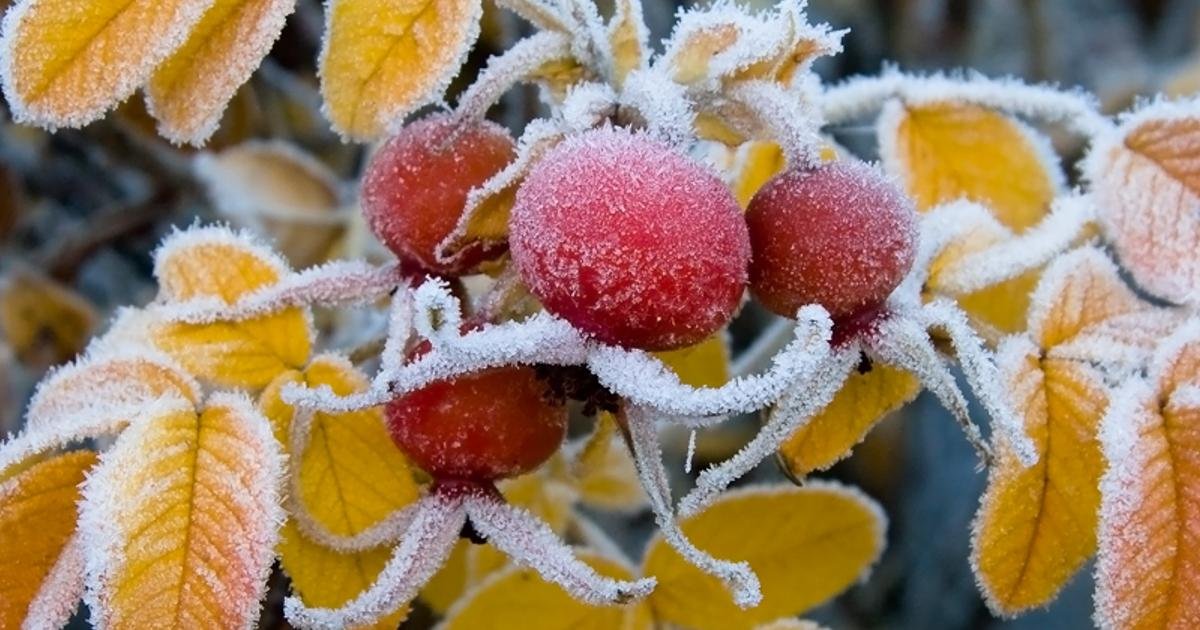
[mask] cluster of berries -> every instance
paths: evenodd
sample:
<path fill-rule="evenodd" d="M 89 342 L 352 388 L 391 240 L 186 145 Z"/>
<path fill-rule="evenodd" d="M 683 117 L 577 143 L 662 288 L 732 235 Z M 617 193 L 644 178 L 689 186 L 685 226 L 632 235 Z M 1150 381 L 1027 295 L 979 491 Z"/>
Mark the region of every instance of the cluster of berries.
<path fill-rule="evenodd" d="M 723 328 L 740 308 L 746 287 L 765 308 L 790 318 L 805 304 L 821 304 L 835 321 L 835 342 L 865 334 L 886 314 L 885 301 L 910 269 L 915 255 L 916 221 L 912 202 L 874 167 L 850 160 L 788 169 L 764 185 L 744 213 L 725 184 L 711 170 L 649 135 L 605 126 L 567 138 L 544 156 L 519 186 L 509 220 L 509 251 L 521 279 L 547 310 L 603 343 L 655 352 L 697 344 Z M 532 367 L 494 368 L 408 393 L 390 402 L 387 415 L 393 439 L 415 462 L 443 484 L 474 484 L 486 492 L 494 481 L 530 471 L 549 458 L 564 438 L 567 414 Z M 505 253 L 501 247 L 479 247 L 448 262 L 437 255 L 438 247 L 455 227 L 469 192 L 503 169 L 515 156 L 515 142 L 505 129 L 489 122 L 463 123 L 448 115 L 434 115 L 408 125 L 380 149 L 367 168 L 362 187 L 363 211 L 374 233 L 403 261 L 444 277 L 460 276 Z"/>

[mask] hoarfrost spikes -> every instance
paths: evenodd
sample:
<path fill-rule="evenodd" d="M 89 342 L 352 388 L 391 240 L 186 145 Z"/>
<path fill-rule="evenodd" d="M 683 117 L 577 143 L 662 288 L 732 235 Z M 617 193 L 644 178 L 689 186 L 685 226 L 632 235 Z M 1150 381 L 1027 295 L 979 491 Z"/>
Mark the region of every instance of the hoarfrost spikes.
<path fill-rule="evenodd" d="M 680 529 L 675 519 L 670 489 L 662 459 L 662 451 L 653 416 L 646 410 L 635 407 L 627 407 L 625 412 L 635 462 L 657 524 L 666 542 L 684 558 L 698 568 L 722 581 L 731 592 L 736 603 L 743 608 L 753 607 L 761 603 L 762 595 L 760 582 L 748 563 L 719 560 L 696 547 Z"/>
<path fill-rule="evenodd" d="M 29 605 L 26 616 L 21 626 L 21 630 L 54 630 L 65 627 L 76 610 L 85 590 L 85 554 L 80 537 L 77 533 L 69 539 L 35 597 Z"/>
<path fill-rule="evenodd" d="M 455 114 L 459 120 L 472 121 L 483 119 L 490 107 L 499 101 L 503 94 L 519 83 L 526 80 L 547 63 L 570 57 L 571 42 L 565 35 L 551 31 L 544 31 L 522 39 L 502 54 L 489 59 L 486 67 L 471 86 L 461 95 Z"/>
<path fill-rule="evenodd" d="M 473 528 L 519 564 L 534 569 L 544 579 L 559 585 L 575 598 L 593 604 L 621 604 L 644 597 L 652 591 L 656 584 L 655 578 L 644 578 L 632 581 L 619 581 L 601 575 L 577 558 L 574 554 L 547 525 L 524 510 L 507 504 L 497 497 L 481 494 L 472 494 L 465 498 L 466 510 Z"/>
<path fill-rule="evenodd" d="M 466 520 L 466 513 L 461 498 L 432 495 L 421 499 L 416 505 L 413 518 L 400 543 L 372 586 L 339 609 L 308 608 L 294 595 L 285 601 L 285 616 L 290 623 L 300 628 L 330 630 L 369 624 L 397 610 L 406 602 L 412 599 L 441 566 L 449 555 Z"/>

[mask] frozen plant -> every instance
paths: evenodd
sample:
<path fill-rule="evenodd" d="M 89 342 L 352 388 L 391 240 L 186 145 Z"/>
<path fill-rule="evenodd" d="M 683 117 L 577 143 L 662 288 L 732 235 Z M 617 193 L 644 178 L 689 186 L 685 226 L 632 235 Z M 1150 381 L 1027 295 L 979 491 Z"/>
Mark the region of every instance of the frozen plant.
<path fill-rule="evenodd" d="M 1152 101 L 1113 121 L 1085 93 L 968 75 L 918 77 L 894 70 L 828 87 L 810 70 L 814 59 L 839 52 L 842 32 L 808 22 L 801 1 L 757 13 L 726 2 L 682 12 L 660 55 L 652 55 L 638 0 L 620 0 L 606 19 L 590 0 L 504 0 L 537 31 L 490 61 L 453 107 L 405 122 L 419 106 L 438 100 L 478 31 L 479 2 L 438 0 L 413 17 L 369 0 L 330 2 L 320 76 L 329 121 L 349 139 L 385 141 L 364 169 L 359 202 L 371 231 L 398 259 L 383 266 L 340 260 L 297 273 L 251 234 L 197 226 L 168 237 L 156 254 L 157 300 L 122 313 L 81 359 L 47 377 L 31 404 L 25 430 L 0 447 L 0 532 L 14 531 L 50 514 L 74 525 L 45 536 L 12 617 L 31 627 L 61 625 L 83 599 L 97 625 L 253 625 L 273 560 L 292 578 L 286 617 L 299 627 L 396 625 L 414 597 L 429 598 L 464 540 L 485 543 L 570 596 L 583 614 L 689 626 L 751 625 L 795 616 L 857 580 L 879 556 L 884 521 L 875 504 L 855 492 L 823 484 L 799 489 L 727 490 L 773 453 L 798 480 L 845 457 L 882 417 L 928 389 L 957 419 L 990 479 L 975 524 L 971 559 L 982 593 L 996 615 L 1011 615 L 1043 605 L 1098 551 L 1096 622 L 1104 627 L 1187 626 L 1200 622 L 1199 473 L 1193 453 L 1200 430 L 1200 364 L 1194 310 L 1200 299 L 1200 101 Z M 200 0 L 137 4 L 137 12 L 80 0 L 22 0 L 5 16 L 0 78 L 17 119 L 50 127 L 86 124 L 142 85 L 163 133 L 175 141 L 203 142 L 282 24 L 289 2 L 229 15 Z M 595 523 L 518 498 L 521 479 L 541 479 L 538 498 L 569 514 L 574 499 L 547 498 L 632 466 L 641 488 L 619 479 L 609 505 L 650 507 L 659 532 L 637 575 Z M 675 501 L 658 434 L 664 424 L 700 431 L 747 412 L 765 415 L 760 431 L 732 456 L 699 472 L 694 489 Z M 736 363 L 762 368 L 698 386 L 676 354 L 722 346 L 723 331 L 750 299 L 779 318 Z M 323 346 L 312 308 L 386 309 L 374 376 Z M 792 539 L 727 541 L 740 509 L 794 535 L 821 532 L 826 561 L 777 563 Z M 537 83 L 550 115 L 527 123 L 518 139 L 483 116 L 519 83 Z M 1089 142 L 1082 187 L 1068 191 L 1058 157 L 1036 125 L 1059 125 Z M 882 164 L 865 164 L 833 140 L 838 124 L 872 120 Z M 447 624 L 481 615 L 501 571 L 444 611 Z M 596 419 L 593 437 L 564 445 L 569 405 Z M 990 420 L 987 434 L 974 422 L 952 366 L 957 366 Z M 137 41 L 103 55 L 132 20 L 141 20 Z M 96 23 L 72 29 L 70 9 L 86 6 Z M 714 584 L 723 587 L 713 602 L 681 600 Z M 680 602 L 722 610 L 703 616 Z"/>

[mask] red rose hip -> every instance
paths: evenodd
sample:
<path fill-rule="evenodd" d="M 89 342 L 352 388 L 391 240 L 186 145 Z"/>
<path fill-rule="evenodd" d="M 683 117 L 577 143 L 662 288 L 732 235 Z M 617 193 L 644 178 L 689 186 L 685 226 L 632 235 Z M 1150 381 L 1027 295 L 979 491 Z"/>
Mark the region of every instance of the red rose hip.
<path fill-rule="evenodd" d="M 740 209 L 727 187 L 711 172 L 658 141 L 623 129 L 603 128 L 570 137 L 552 150 L 540 161 L 519 188 L 510 220 L 510 249 L 522 278 L 547 309 L 603 342 L 649 350 L 666 350 L 699 343 L 730 321 L 744 292 L 750 243 Z"/>
<path fill-rule="evenodd" d="M 436 248 L 456 226 L 470 191 L 500 171 L 515 157 L 515 142 L 503 127 L 487 121 L 459 124 L 446 114 L 436 114 L 406 125 L 373 156 L 364 173 L 361 198 L 363 213 L 372 231 L 398 258 L 430 271 L 447 275 L 459 275 L 502 252 L 497 247 L 479 248 L 465 252 L 450 264 L 439 262 L 435 255 Z"/>
<path fill-rule="evenodd" d="M 547 401 L 547 387 L 530 367 L 506 367 L 487 370 L 446 381 L 440 381 L 392 400 L 386 407 L 387 422 L 393 440 L 414 462 L 437 480 L 460 480 L 485 483 L 526 473 L 543 463 L 559 448 L 565 436 L 567 420 L 567 407 Z"/>
<path fill-rule="evenodd" d="M 753 198 L 746 213 L 753 253 L 750 269 L 750 292 L 771 311 L 786 317 L 794 317 L 800 306 L 815 303 L 825 307 L 836 321 L 880 307 L 908 272 L 915 256 L 916 216 L 910 199 L 874 167 L 854 161 L 837 161 L 809 170 L 790 169 L 767 183 Z"/>

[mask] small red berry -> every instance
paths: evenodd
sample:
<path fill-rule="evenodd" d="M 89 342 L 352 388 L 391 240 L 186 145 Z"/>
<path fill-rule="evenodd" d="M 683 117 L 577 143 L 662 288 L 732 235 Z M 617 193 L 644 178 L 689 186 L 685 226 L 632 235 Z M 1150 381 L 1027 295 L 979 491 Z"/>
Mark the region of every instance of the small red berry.
<path fill-rule="evenodd" d="M 903 192 L 875 168 L 855 161 L 838 161 L 809 170 L 791 169 L 768 182 L 753 198 L 746 213 L 753 253 L 750 269 L 750 288 L 755 297 L 770 310 L 785 317 L 793 317 L 801 306 L 813 303 L 823 305 L 834 319 L 842 319 L 881 305 L 907 274 L 915 257 L 916 219 L 913 205 Z"/>
<path fill-rule="evenodd" d="M 414 462 L 437 480 L 464 480 L 474 482 L 488 482 L 529 472 L 548 459 L 560 446 L 566 434 L 567 407 L 547 401 L 547 387 L 530 367 L 505 367 L 487 370 L 446 381 L 440 381 L 392 400 L 385 408 L 392 439 Z"/>
<path fill-rule="evenodd" d="M 566 139 L 539 162 L 518 190 L 510 221 L 510 248 L 521 277 L 547 309 L 603 342 L 651 350 L 672 349 L 699 343 L 727 323 L 737 309 L 745 286 L 750 244 L 739 207 L 727 187 L 715 175 L 669 147 L 644 135 L 606 127 Z"/>
<path fill-rule="evenodd" d="M 372 231 L 398 258 L 439 274 L 458 275 L 499 254 L 497 247 L 484 247 L 466 252 L 452 265 L 441 263 L 435 257 L 435 249 L 455 227 L 464 208 L 468 193 L 504 168 L 515 156 L 515 142 L 503 127 L 487 121 L 465 125 L 456 123 L 448 114 L 436 114 L 407 125 L 374 155 L 364 172 L 361 200 L 364 215 Z"/>

